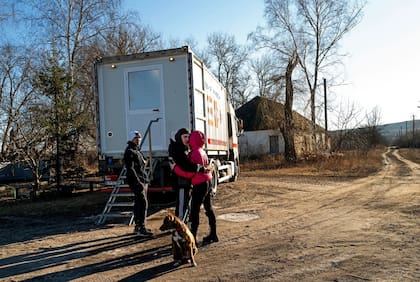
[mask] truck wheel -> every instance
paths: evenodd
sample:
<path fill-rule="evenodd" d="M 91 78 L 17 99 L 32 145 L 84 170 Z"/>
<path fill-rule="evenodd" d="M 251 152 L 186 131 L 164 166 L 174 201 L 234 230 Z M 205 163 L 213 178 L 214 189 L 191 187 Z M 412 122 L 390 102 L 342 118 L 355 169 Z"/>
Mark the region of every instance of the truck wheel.
<path fill-rule="evenodd" d="M 212 178 L 210 182 L 210 192 L 213 197 L 216 194 L 218 185 L 218 170 L 217 166 L 214 166 L 214 169 L 212 171 Z"/>

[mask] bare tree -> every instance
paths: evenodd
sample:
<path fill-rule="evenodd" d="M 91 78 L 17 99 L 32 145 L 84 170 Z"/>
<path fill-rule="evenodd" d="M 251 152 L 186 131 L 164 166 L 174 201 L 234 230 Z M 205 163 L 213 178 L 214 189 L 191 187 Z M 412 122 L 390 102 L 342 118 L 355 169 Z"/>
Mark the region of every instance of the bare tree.
<path fill-rule="evenodd" d="M 317 91 L 319 76 L 323 69 L 331 66 L 334 61 L 334 57 L 339 42 L 347 32 L 349 32 L 360 20 L 363 3 L 358 0 L 350 1 L 338 0 L 334 1 L 326 0 L 265 0 L 265 16 L 267 20 L 267 28 L 265 29 L 260 27 L 250 36 L 258 46 L 268 48 L 277 54 L 281 63 L 290 62 L 295 55 L 310 94 L 311 119 L 313 123 L 313 133 L 315 138 L 316 127 L 315 102 L 315 95 Z"/>
<path fill-rule="evenodd" d="M 299 63 L 304 74 L 305 78 L 310 94 L 311 119 L 315 126 L 316 119 L 315 106 L 315 98 L 318 86 L 319 77 L 324 68 L 332 67 L 335 57 L 339 41 L 360 22 L 365 1 L 353 0 L 354 1 L 338 0 L 333 1 L 327 0 L 296 0 L 292 1 L 278 0 L 265 0 L 266 7 L 265 11 L 272 27 L 274 27 L 289 39 L 294 44 L 293 48 L 297 51 L 299 59 Z"/>
<path fill-rule="evenodd" d="M 366 113 L 366 117 L 367 125 L 368 127 L 372 127 L 379 126 L 381 122 L 381 112 L 379 107 L 377 106 L 375 106 L 370 112 Z"/>
<path fill-rule="evenodd" d="M 294 125 L 292 105 L 293 105 L 293 91 L 294 91 L 292 78 L 293 72 L 295 68 L 299 61 L 298 57 L 296 52 L 293 53 L 288 62 L 285 74 L 286 86 L 286 94 L 284 115 L 285 117 L 284 124 L 281 128 L 284 137 L 285 145 L 285 159 L 290 163 L 296 161 L 296 154 L 294 138 Z"/>
<path fill-rule="evenodd" d="M 281 80 L 276 79 L 277 74 L 277 70 L 274 65 L 272 57 L 265 54 L 258 58 L 252 59 L 250 63 L 250 67 L 251 71 L 256 75 L 257 88 L 258 96 L 270 98 L 271 100 L 278 101 L 280 100 L 282 85 L 280 84 Z"/>
<path fill-rule="evenodd" d="M 60 52 L 66 63 L 65 65 L 70 76 L 73 81 L 77 78 L 75 72 L 77 59 L 80 55 L 80 51 L 87 45 L 94 41 L 97 36 L 107 30 L 114 28 L 115 18 L 124 17 L 118 13 L 120 6 L 120 0 L 92 0 L 88 1 L 72 0 L 59 0 L 43 1 L 31 0 L 29 4 L 31 11 L 31 20 L 35 22 L 39 27 L 37 36 L 41 36 L 47 40 L 45 47 L 50 50 L 52 45 L 56 51 Z"/>
<path fill-rule="evenodd" d="M 70 161 L 67 165 L 77 165 L 77 157 L 82 147 L 82 143 L 90 142 L 94 147 L 95 121 L 92 117 L 92 112 L 95 112 L 95 101 L 92 87 L 94 79 L 93 66 L 95 58 L 104 55 L 125 54 L 131 52 L 142 51 L 156 43 L 158 37 L 151 33 L 146 29 L 135 28 L 130 21 L 130 15 L 120 12 L 120 0 L 91 0 L 87 1 L 71 0 L 52 0 L 47 2 L 33 0 L 27 3 L 30 7 L 30 20 L 39 27 L 34 30 L 39 39 L 45 39 L 39 46 L 43 53 L 49 54 L 53 53 L 60 63 L 60 67 L 64 68 L 66 77 L 70 80 L 67 84 L 72 86 L 64 88 L 63 102 L 67 103 L 68 107 L 62 111 L 64 118 L 59 119 L 60 129 L 68 131 L 60 133 L 61 139 L 56 138 L 56 148 L 63 148 L 55 152 L 62 154 Z M 51 66 L 49 58 L 45 58 L 38 70 L 46 70 Z M 52 91 L 37 84 L 37 90 L 45 95 Z M 42 77 L 42 73 L 38 73 L 37 78 Z M 54 109 L 58 105 L 52 102 Z M 53 78 L 52 72 L 50 78 Z"/>
<path fill-rule="evenodd" d="M 25 166 L 28 165 L 34 176 L 34 181 L 32 188 L 31 197 L 35 198 L 40 185 L 40 180 L 46 166 L 42 165 L 48 153 L 47 143 L 48 136 L 40 122 L 46 119 L 45 115 L 45 111 L 40 112 L 38 119 L 34 118 L 31 109 L 39 100 L 32 86 L 32 61 L 31 50 L 24 50 L 20 47 L 8 45 L 0 47 L 0 108 L 2 113 L 0 122 L 1 150 L 1 159 L 13 163 L 18 163 Z"/>
<path fill-rule="evenodd" d="M 365 127 L 367 143 L 368 144 L 373 147 L 383 143 L 383 138 L 381 133 L 379 127 L 381 120 L 381 115 L 380 110 L 378 106 L 375 106 L 371 111 L 366 114 L 366 121 L 367 123 Z"/>
<path fill-rule="evenodd" d="M 100 33 L 103 40 L 99 40 L 101 47 L 97 55 L 103 56 L 118 55 L 124 55 L 144 52 L 157 49 L 162 46 L 161 38 L 160 34 L 156 33 L 149 27 L 134 23 L 120 23 L 115 26 Z"/>
<path fill-rule="evenodd" d="M 243 89 L 238 89 L 241 84 L 240 80 L 245 76 L 241 76 L 241 68 L 244 67 L 247 60 L 247 50 L 236 43 L 234 37 L 226 34 L 218 33 L 213 33 L 208 38 L 208 47 L 209 53 L 215 61 L 216 65 L 214 68 L 217 77 L 227 89 L 229 97 L 236 109 L 239 103 L 237 97 L 239 91 L 243 96 Z"/>
<path fill-rule="evenodd" d="M 357 133 L 355 129 L 361 126 L 363 121 L 361 108 L 354 103 L 346 102 L 348 103 L 341 102 L 333 113 L 335 117 L 332 118 L 332 127 L 337 129 L 331 132 L 332 142 L 331 147 L 331 151 L 336 152 L 348 148 L 355 148 L 359 142 L 357 140 Z"/>
<path fill-rule="evenodd" d="M 50 140 L 45 123 L 45 114 L 47 109 L 38 108 L 37 104 L 33 104 L 19 117 L 20 123 L 13 131 L 14 138 L 12 143 L 14 156 L 13 157 L 13 162 L 18 162 L 28 166 L 31 170 L 34 176 L 34 180 L 32 186 L 32 190 L 30 195 L 33 200 L 37 197 L 37 192 L 40 188 L 41 179 L 43 175 L 49 173 L 49 165 L 47 161 L 53 144 Z"/>
<path fill-rule="evenodd" d="M 276 81 L 280 81 L 280 77 L 284 79 L 286 95 L 284 111 L 284 121 L 281 121 L 281 128 L 285 141 L 285 158 L 290 162 L 296 161 L 296 153 L 294 143 L 294 123 L 292 114 L 293 110 L 294 93 L 295 91 L 293 81 L 296 66 L 300 63 L 299 54 L 296 47 L 300 45 L 301 38 L 296 36 L 292 31 L 294 27 L 291 21 L 291 13 L 288 1 L 280 1 L 273 3 L 266 1 L 266 7 L 265 14 L 268 26 L 266 30 L 260 27 L 253 33 L 249 36 L 256 46 L 270 50 L 273 54 L 272 58 L 276 58 L 279 64 L 277 70 L 279 74 L 274 76 Z"/>
<path fill-rule="evenodd" d="M 118 23 L 125 22 L 128 16 L 119 13 L 121 0 L 92 0 L 88 1 L 70 0 L 62 0 L 40 1 L 33 0 L 29 2 L 31 10 L 31 20 L 38 24 L 38 37 L 47 39 L 42 49 L 53 50 L 57 53 L 61 60 L 65 62 L 64 66 L 73 84 L 82 85 L 86 77 L 90 77 L 86 72 L 82 72 L 85 68 L 83 62 L 93 62 L 95 56 L 89 60 L 86 56 L 93 55 L 84 53 L 93 44 L 94 44 L 99 36 L 109 31 L 115 30 Z M 69 102 L 80 106 L 77 109 L 81 115 L 92 108 L 90 106 L 93 101 L 92 90 L 86 91 L 87 87 L 74 87 L 69 95 Z M 124 29 L 121 27 L 121 33 L 124 34 Z M 92 65 L 90 65 L 90 73 L 92 69 Z M 86 81 L 91 85 L 92 81 Z M 86 122 L 92 122 L 92 118 Z"/>
<path fill-rule="evenodd" d="M 244 71 L 241 71 L 238 77 L 237 81 L 237 85 L 236 85 L 234 94 L 235 100 L 235 107 L 238 108 L 248 102 L 249 98 L 253 95 L 252 90 L 252 79 L 250 74 Z"/>
<path fill-rule="evenodd" d="M 35 98 L 33 90 L 31 86 L 31 56 L 27 56 L 31 50 L 23 50 L 15 46 L 9 45 L 0 47 L 0 109 L 2 113 L 0 116 L 0 128 L 1 158 L 10 160 L 16 157 L 16 153 L 13 146 L 16 141 L 16 131 L 24 123 L 20 117 L 24 113 L 28 106 Z"/>

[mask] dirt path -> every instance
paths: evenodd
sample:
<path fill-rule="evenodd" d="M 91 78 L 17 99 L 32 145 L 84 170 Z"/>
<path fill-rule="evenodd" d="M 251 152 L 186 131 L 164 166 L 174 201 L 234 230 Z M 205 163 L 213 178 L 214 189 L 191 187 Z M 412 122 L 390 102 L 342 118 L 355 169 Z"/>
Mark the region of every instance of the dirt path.
<path fill-rule="evenodd" d="M 384 154 L 384 166 L 382 171 L 376 175 L 354 181 L 331 178 L 299 176 L 249 177 L 242 176 L 239 181 L 221 186 L 215 201 L 220 242 L 200 249 L 197 258 L 198 268 L 186 266 L 173 269 L 169 235 L 158 233 L 157 229 L 164 215 L 164 210 L 149 217 L 149 225 L 158 234 L 155 240 L 141 241 L 129 234 L 133 228 L 122 225 L 110 225 L 100 229 L 92 224 L 94 219 L 86 218 L 71 222 L 55 222 L 45 226 L 30 224 L 25 233 L 16 231 L 13 244 L 8 237 L 2 241 L 0 257 L 0 281 L 18 281 L 28 279 L 35 281 L 255 281 L 420 281 L 420 166 L 402 158 L 397 151 L 390 151 Z M 206 233 L 207 221 L 203 212 L 199 233 L 199 239 Z"/>

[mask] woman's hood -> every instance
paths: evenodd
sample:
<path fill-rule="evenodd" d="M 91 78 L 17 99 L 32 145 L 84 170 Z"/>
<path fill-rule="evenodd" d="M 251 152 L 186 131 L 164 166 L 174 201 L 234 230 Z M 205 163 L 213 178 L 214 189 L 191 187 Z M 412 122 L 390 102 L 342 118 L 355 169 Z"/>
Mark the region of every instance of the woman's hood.
<path fill-rule="evenodd" d="M 204 134 L 200 131 L 193 131 L 190 136 L 189 143 L 190 148 L 193 149 L 202 148 L 205 142 L 205 138 Z"/>

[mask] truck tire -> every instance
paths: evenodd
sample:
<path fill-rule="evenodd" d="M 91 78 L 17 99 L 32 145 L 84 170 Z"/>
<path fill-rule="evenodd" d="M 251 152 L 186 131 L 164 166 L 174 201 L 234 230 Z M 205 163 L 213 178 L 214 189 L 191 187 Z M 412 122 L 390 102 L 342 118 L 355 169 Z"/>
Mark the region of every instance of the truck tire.
<path fill-rule="evenodd" d="M 212 174 L 212 178 L 210 182 L 210 192 L 212 196 L 216 196 L 215 195 L 217 191 L 218 183 L 218 169 L 216 165 L 214 165 L 214 168 L 211 173 Z"/>

